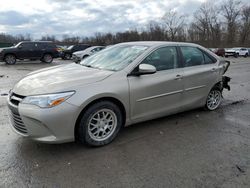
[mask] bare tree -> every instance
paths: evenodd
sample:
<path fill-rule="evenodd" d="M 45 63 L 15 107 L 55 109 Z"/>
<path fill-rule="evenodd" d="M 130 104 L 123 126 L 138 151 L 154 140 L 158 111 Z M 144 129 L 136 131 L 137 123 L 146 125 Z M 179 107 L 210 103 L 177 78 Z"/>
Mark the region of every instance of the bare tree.
<path fill-rule="evenodd" d="M 192 38 L 194 38 L 202 44 L 204 45 L 205 44 L 209 46 L 218 45 L 220 44 L 221 38 L 221 23 L 218 18 L 219 12 L 219 8 L 210 3 L 203 3 L 199 9 L 194 13 L 194 20 L 192 24 L 190 25 L 189 32 L 192 36 Z"/>
<path fill-rule="evenodd" d="M 40 40 L 43 41 L 51 41 L 55 42 L 56 41 L 56 37 L 53 35 L 45 35 L 47 36 L 42 36 Z"/>
<path fill-rule="evenodd" d="M 241 17 L 242 23 L 240 33 L 240 41 L 242 45 L 247 44 L 248 40 L 249 42 L 250 30 L 250 6 L 247 6 L 242 9 L 242 14 L 241 12 L 242 19 Z"/>
<path fill-rule="evenodd" d="M 222 7 L 223 15 L 226 20 L 227 30 L 227 35 L 226 37 L 228 46 L 229 45 L 234 45 L 236 41 L 237 33 L 238 20 L 240 16 L 241 8 L 241 1 L 235 0 L 227 0 L 227 1 L 223 3 Z"/>
<path fill-rule="evenodd" d="M 163 21 L 164 26 L 166 27 L 166 31 L 170 37 L 171 41 L 176 40 L 178 33 L 181 33 L 183 30 L 185 18 L 184 15 L 179 15 L 176 11 L 172 10 L 166 12 L 162 19 Z"/>

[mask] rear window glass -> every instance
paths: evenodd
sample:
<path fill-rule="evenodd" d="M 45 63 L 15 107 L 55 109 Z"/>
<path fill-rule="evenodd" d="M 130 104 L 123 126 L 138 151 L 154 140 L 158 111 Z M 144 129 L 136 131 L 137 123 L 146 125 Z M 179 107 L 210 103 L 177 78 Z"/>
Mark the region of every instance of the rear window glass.
<path fill-rule="evenodd" d="M 195 47 L 185 46 L 181 47 L 180 48 L 183 56 L 184 66 L 184 67 L 195 66 L 207 64 L 211 64 L 216 62 L 216 59 L 215 59 L 200 49 Z"/>

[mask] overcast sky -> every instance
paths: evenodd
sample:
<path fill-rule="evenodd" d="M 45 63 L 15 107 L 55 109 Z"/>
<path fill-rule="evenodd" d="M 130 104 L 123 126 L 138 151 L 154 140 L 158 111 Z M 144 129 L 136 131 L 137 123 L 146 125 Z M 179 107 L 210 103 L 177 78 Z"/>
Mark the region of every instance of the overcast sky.
<path fill-rule="evenodd" d="M 112 32 L 123 31 L 135 28 L 139 28 L 145 26 L 150 20 L 157 20 L 161 18 L 167 10 L 174 9 L 184 14 L 192 14 L 205 0 L 0 0 L 0 32 L 3 32 L 13 34 L 23 34 L 30 33 L 34 38 L 38 38 L 42 35 L 52 35 L 61 36 L 64 34 L 84 36 L 90 36 L 97 32 Z"/>

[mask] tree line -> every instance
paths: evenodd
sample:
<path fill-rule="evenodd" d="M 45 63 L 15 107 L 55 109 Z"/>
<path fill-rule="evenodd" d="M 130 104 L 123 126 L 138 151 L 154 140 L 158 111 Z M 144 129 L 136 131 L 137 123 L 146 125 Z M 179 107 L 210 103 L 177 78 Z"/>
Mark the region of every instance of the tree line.
<path fill-rule="evenodd" d="M 40 40 L 47 41 L 54 41 L 59 44 L 68 45 L 78 43 L 87 43 L 93 45 L 109 45 L 121 42 L 136 41 L 175 41 L 192 42 L 200 44 L 207 47 L 224 47 L 243 46 L 250 47 L 250 3 L 243 3 L 237 0 L 227 0 L 220 4 L 205 2 L 191 16 L 182 14 L 179 12 L 172 10 L 167 11 L 161 19 L 156 21 L 150 21 L 147 25 L 142 28 L 135 28 L 128 31 L 113 33 L 96 33 L 91 37 L 86 37 L 63 35 L 62 39 L 59 40 L 56 36 L 50 35 L 42 36 Z M 32 40 L 32 36 L 30 34 L 13 36 L 2 32 L 0 35 L 0 42 L 9 42 L 16 43 L 20 41 L 28 41 Z"/>

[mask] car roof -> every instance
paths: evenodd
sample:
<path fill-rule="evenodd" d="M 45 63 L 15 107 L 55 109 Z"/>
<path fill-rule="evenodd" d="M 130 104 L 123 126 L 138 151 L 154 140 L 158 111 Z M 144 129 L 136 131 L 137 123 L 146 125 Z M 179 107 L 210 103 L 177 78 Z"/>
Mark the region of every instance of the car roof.
<path fill-rule="evenodd" d="M 20 43 L 54 43 L 51 41 L 23 41 Z"/>
<path fill-rule="evenodd" d="M 163 41 L 136 41 L 134 42 L 127 42 L 117 44 L 119 45 L 142 45 L 151 47 L 155 46 L 166 45 L 184 45 L 193 46 L 195 47 L 200 46 L 200 45 L 192 43 L 183 42 L 179 42 Z"/>

